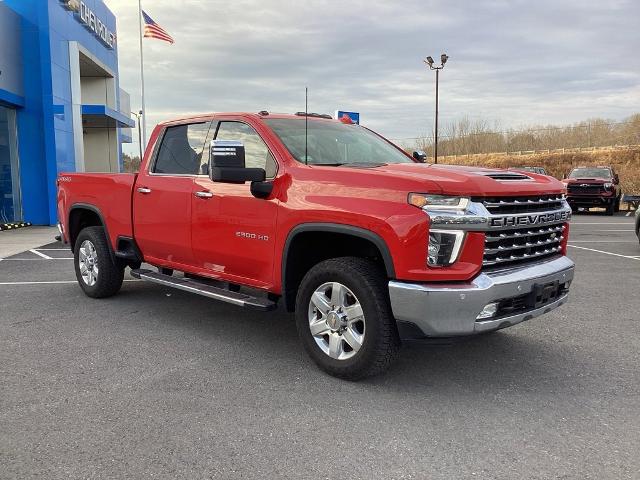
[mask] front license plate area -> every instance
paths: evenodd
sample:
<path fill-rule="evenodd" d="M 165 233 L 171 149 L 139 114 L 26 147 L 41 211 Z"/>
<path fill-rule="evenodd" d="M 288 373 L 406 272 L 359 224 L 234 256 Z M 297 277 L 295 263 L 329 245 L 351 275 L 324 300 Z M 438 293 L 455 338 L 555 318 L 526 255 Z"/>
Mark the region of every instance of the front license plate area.
<path fill-rule="evenodd" d="M 552 302 L 559 297 L 560 289 L 559 281 L 556 281 L 543 284 L 535 284 L 529 296 L 527 304 L 531 308 L 540 308 Z"/>

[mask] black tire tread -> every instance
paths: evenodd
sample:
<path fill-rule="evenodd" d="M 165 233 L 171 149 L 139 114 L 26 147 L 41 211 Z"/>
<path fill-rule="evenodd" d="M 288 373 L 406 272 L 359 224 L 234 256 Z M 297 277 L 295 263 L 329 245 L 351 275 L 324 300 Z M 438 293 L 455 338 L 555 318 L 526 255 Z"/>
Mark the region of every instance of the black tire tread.
<path fill-rule="evenodd" d="M 77 279 L 81 287 L 86 295 L 93 298 L 106 298 L 115 295 L 120 289 L 123 283 L 125 266 L 116 261 L 112 258 L 103 226 L 91 226 L 83 229 L 79 234 L 76 240 L 74 255 L 74 263 Z M 90 287 L 83 282 L 79 270 L 79 264 L 78 259 L 80 246 L 85 239 L 90 240 L 94 245 L 98 254 L 98 265 L 99 269 L 98 280 L 94 286 Z"/>
<path fill-rule="evenodd" d="M 387 277 L 383 270 L 371 260 L 358 257 L 338 257 L 321 262 L 310 269 L 303 280 L 298 291 L 296 314 L 304 317 L 303 321 L 297 322 L 300 335 L 301 322 L 307 329 L 307 306 L 301 296 L 305 282 L 312 278 L 317 274 L 329 270 L 345 272 L 359 276 L 372 295 L 363 301 L 374 302 L 373 308 L 377 311 L 380 318 L 380 329 L 373 352 L 373 357 L 364 367 L 349 371 L 339 368 L 335 368 L 328 364 L 316 362 L 324 371 L 334 376 L 348 380 L 358 380 L 383 373 L 392 365 L 399 355 L 400 343 L 396 322 L 393 316 L 388 295 Z M 306 349 L 310 347 L 303 341 Z"/>

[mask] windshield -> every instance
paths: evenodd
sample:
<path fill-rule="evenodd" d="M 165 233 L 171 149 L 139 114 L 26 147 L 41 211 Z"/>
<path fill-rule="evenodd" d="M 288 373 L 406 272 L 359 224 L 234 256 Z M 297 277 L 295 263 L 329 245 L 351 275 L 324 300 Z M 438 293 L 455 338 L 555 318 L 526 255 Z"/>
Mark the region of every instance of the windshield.
<path fill-rule="evenodd" d="M 413 163 L 410 158 L 378 136 L 365 128 L 357 125 L 351 125 L 330 121 L 309 119 L 307 137 L 307 159 L 309 165 L 378 165 L 402 163 Z M 305 159 L 305 120 L 301 119 L 265 119 L 265 121 L 280 139 L 295 159 L 304 163 Z"/>
<path fill-rule="evenodd" d="M 607 168 L 576 168 L 570 173 L 569 178 L 611 178 L 611 171 Z"/>

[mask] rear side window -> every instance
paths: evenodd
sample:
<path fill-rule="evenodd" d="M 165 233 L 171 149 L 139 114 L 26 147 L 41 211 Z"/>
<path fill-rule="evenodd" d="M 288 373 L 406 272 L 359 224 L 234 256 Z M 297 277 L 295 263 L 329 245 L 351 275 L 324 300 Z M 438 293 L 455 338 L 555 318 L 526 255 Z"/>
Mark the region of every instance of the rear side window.
<path fill-rule="evenodd" d="M 152 173 L 165 174 L 196 175 L 200 173 L 200 166 L 205 140 L 210 126 L 210 122 L 173 126 L 167 128 L 163 137 Z"/>

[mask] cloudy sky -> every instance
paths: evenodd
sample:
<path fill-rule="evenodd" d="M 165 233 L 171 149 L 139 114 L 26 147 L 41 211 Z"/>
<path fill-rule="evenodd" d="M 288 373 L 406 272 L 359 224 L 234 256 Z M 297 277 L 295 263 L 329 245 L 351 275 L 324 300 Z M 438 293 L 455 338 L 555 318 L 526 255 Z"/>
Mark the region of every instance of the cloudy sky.
<path fill-rule="evenodd" d="M 144 40 L 148 124 L 187 113 L 217 111 L 260 111 L 294 112 L 304 109 L 304 86 L 310 87 L 310 111 L 332 113 L 337 109 L 359 111 L 364 124 L 395 140 L 430 134 L 433 128 L 435 74 L 424 67 L 423 58 L 445 52 L 451 57 L 440 77 L 440 118 L 445 122 L 464 117 L 485 119 L 506 128 L 542 124 L 567 124 L 592 117 L 621 119 L 640 110 L 640 0 L 475 0 L 461 1 L 409 0 L 405 1 L 337 0 L 142 0 L 145 11 L 175 38 L 175 45 L 151 39 Z M 121 79 L 121 87 L 130 92 L 133 108 L 139 108 L 140 96 L 137 3 L 133 0 L 104 0 L 117 16 Z"/>

